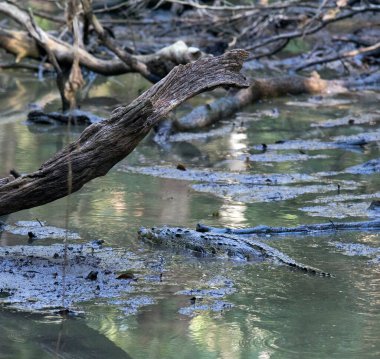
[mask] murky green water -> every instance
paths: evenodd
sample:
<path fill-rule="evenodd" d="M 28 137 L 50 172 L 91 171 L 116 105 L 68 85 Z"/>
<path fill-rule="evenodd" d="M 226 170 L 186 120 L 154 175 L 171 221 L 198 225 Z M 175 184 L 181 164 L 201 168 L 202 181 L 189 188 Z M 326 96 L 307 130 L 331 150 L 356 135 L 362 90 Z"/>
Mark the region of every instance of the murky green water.
<path fill-rule="evenodd" d="M 270 263 L 248 264 L 194 257 L 190 254 L 149 247 L 137 241 L 137 227 L 167 224 L 193 227 L 199 222 L 220 226 L 247 227 L 261 224 L 290 226 L 306 223 L 326 222 L 329 218 L 311 216 L 300 208 L 311 205 L 321 194 L 308 194 L 284 201 L 247 203 L 198 192 L 191 188 L 192 182 L 159 178 L 122 172 L 119 165 L 103 178 L 97 178 L 71 197 L 44 206 L 10 215 L 6 222 L 40 219 L 59 227 L 64 227 L 67 209 L 70 228 L 79 232 L 85 241 L 101 238 L 109 245 L 127 248 L 144 258 L 161 259 L 164 264 L 163 281 L 141 286 L 141 295 L 151 298 L 155 303 L 141 307 L 132 315 L 126 313 L 121 304 L 112 305 L 101 300 L 95 300 L 82 306 L 86 313 L 82 318 L 68 320 L 0 309 L 0 358 L 308 358 L 375 358 L 380 356 L 380 264 L 369 264 L 369 257 L 347 256 L 330 242 L 359 243 L 379 247 L 379 233 L 339 233 L 316 236 L 286 236 L 272 239 L 270 243 L 296 259 L 335 274 L 331 279 L 312 277 Z M 237 171 L 244 173 L 312 173 L 326 171 L 339 171 L 379 156 L 379 142 L 373 142 L 364 148 L 309 151 L 308 154 L 326 156 L 302 161 L 268 162 L 253 161 L 247 165 L 245 157 L 261 153 L 252 149 L 254 145 L 282 140 L 317 138 L 328 141 L 331 137 L 379 130 L 378 122 L 360 125 L 326 128 L 310 127 L 310 124 L 349 115 L 355 117 L 378 110 L 379 93 L 366 93 L 336 98 L 338 104 L 327 106 L 325 102 L 309 107 L 308 98 L 287 98 L 263 103 L 253 107 L 236 119 L 236 128 L 227 135 L 198 141 L 174 143 L 171 151 L 165 151 L 145 140 L 123 164 L 148 166 L 157 164 L 174 167 L 180 162 L 191 168 Z M 28 73 L 0 72 L 0 177 L 6 176 L 12 167 L 24 173 L 34 170 L 79 132 L 68 134 L 64 128 L 47 131 L 42 127 L 30 127 L 24 124 L 29 103 L 49 104 L 52 109 L 59 104 L 53 78 L 40 82 Z M 147 86 L 136 76 L 122 76 L 107 81 L 96 79 L 85 108 L 105 115 L 117 102 L 126 103 Z M 221 299 L 229 304 L 219 310 L 191 311 L 190 295 L 176 295 L 176 291 L 197 288 L 216 276 L 231 280 L 236 291 Z M 361 175 L 343 174 L 338 179 L 355 181 L 356 186 L 342 185 L 342 194 L 370 194 L 380 190 L 379 174 Z M 3 233 L 0 238 L 0 245 L 26 244 L 25 238 Z M 278 108 L 279 117 L 251 116 L 261 111 L 271 111 Z M 189 307 L 191 315 L 182 315 Z M 322 195 L 334 195 L 331 191 Z M 368 219 L 361 216 L 354 219 Z"/>

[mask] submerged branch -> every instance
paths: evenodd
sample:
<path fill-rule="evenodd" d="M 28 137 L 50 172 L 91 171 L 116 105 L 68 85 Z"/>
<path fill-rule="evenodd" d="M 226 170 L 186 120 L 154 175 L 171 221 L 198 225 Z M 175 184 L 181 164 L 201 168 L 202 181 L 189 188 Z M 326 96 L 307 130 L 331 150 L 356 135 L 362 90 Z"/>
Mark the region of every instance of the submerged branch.
<path fill-rule="evenodd" d="M 196 229 L 198 232 L 218 234 L 232 234 L 237 235 L 260 234 L 286 234 L 290 233 L 294 234 L 299 233 L 306 234 L 318 232 L 335 231 L 339 230 L 343 231 L 356 230 L 380 230 L 380 218 L 372 221 L 354 222 L 341 222 L 333 223 L 335 222 L 317 224 L 303 225 L 292 227 L 281 227 L 259 226 L 255 227 L 238 229 L 228 228 L 218 228 L 209 226 L 202 224 L 198 224 Z"/>

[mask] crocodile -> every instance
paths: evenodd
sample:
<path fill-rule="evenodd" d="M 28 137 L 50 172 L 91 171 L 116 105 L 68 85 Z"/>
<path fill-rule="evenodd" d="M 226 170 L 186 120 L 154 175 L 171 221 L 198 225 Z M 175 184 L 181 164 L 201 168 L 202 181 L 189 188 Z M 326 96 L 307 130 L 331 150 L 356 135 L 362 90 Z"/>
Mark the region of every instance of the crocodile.
<path fill-rule="evenodd" d="M 140 228 L 138 232 L 139 238 L 156 244 L 167 245 L 178 248 L 184 248 L 206 255 L 212 255 L 217 256 L 226 255 L 232 258 L 248 261 L 262 261 L 268 259 L 272 260 L 278 263 L 284 264 L 302 272 L 314 275 L 326 277 L 333 277 L 330 273 L 303 264 L 296 261 L 280 251 L 258 240 L 237 235 L 217 233 L 202 233 L 190 229 L 164 226 L 156 228 Z"/>

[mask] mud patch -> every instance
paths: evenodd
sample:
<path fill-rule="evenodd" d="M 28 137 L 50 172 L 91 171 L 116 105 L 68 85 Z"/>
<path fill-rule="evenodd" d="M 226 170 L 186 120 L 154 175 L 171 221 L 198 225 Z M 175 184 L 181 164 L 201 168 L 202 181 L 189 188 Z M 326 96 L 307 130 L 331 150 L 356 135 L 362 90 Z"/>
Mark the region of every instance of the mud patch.
<path fill-rule="evenodd" d="M 355 243 L 330 242 L 329 244 L 335 247 L 339 250 L 345 255 L 350 256 L 363 256 L 372 258 L 372 260 L 368 263 L 376 264 L 380 263 L 380 247 L 371 247 L 367 245 Z"/>
<path fill-rule="evenodd" d="M 174 167 L 172 168 L 159 166 L 149 167 L 120 166 L 119 170 L 135 173 L 148 175 L 161 178 L 176 179 L 181 180 L 203 182 L 246 184 L 253 184 L 257 185 L 270 183 L 277 184 L 284 184 L 304 182 L 310 182 L 319 180 L 319 178 L 311 175 L 295 173 L 285 174 L 245 174 L 229 172 L 224 172 L 196 169 L 191 169 L 187 168 L 186 171 L 180 171 Z"/>
<path fill-rule="evenodd" d="M 152 167 L 131 167 L 125 166 L 118 168 L 121 170 L 163 178 L 200 182 L 191 186 L 195 191 L 214 194 L 219 197 L 246 203 L 255 202 L 265 202 L 280 201 L 295 198 L 301 195 L 311 193 L 323 193 L 337 191 L 338 185 L 347 187 L 351 190 L 357 188 L 357 184 L 353 181 L 340 181 L 336 184 L 331 180 L 325 180 L 320 177 L 304 174 L 295 173 L 285 174 L 247 174 L 194 169 L 179 170 L 175 168 L 171 168 L 158 166 Z M 301 182 L 302 186 L 285 186 L 289 184 L 300 184 Z"/>
<path fill-rule="evenodd" d="M 323 142 L 318 139 L 306 140 L 296 140 L 282 141 L 279 143 L 267 144 L 267 148 L 270 150 L 321 150 L 336 149 L 357 150 L 361 147 L 371 142 L 375 142 L 380 141 L 380 130 L 375 131 L 362 133 L 359 135 L 341 136 L 333 137 L 331 142 Z M 262 150 L 262 145 L 258 146 L 254 146 L 253 149 Z"/>
<path fill-rule="evenodd" d="M 233 307 L 232 304 L 222 300 L 224 297 L 237 291 L 236 290 L 232 281 L 222 276 L 218 276 L 211 279 L 205 284 L 205 288 L 195 289 L 190 289 L 176 292 L 175 294 L 189 296 L 189 306 L 183 307 L 179 309 L 179 313 L 188 316 L 194 316 L 204 311 L 219 312 Z"/>
<path fill-rule="evenodd" d="M 367 124 L 372 125 L 380 121 L 380 112 L 373 112 L 375 113 L 370 113 L 354 114 L 350 115 L 337 119 L 333 119 L 311 124 L 311 127 L 315 127 L 328 128 L 340 126 L 349 126 L 363 124 Z"/>
<path fill-rule="evenodd" d="M 321 106 L 328 107 L 344 107 L 348 106 L 352 104 L 352 100 L 338 99 L 331 98 L 320 96 L 313 96 L 308 99 L 308 101 L 290 101 L 286 102 L 286 105 L 291 106 L 306 108 L 316 108 Z"/>
<path fill-rule="evenodd" d="M 325 159 L 330 157 L 327 155 L 311 155 L 298 153 L 290 154 L 284 154 L 273 151 L 274 152 L 267 152 L 260 154 L 255 154 L 243 157 L 241 155 L 240 159 L 244 160 L 248 159 L 249 161 L 256 162 L 287 162 L 302 161 L 318 159 Z"/>
<path fill-rule="evenodd" d="M 380 191 L 372 194 L 363 194 L 359 195 L 347 194 L 341 194 L 334 196 L 321 197 L 311 201 L 309 203 L 324 204 L 319 206 L 306 206 L 298 209 L 307 213 L 308 215 L 321 217 L 334 218 L 361 217 L 366 217 L 375 218 L 380 216 L 380 213 L 376 206 L 371 206 L 371 202 L 364 200 L 370 200 L 376 198 L 380 198 Z"/>
<path fill-rule="evenodd" d="M 305 212 L 310 216 L 314 216 L 332 218 L 362 217 L 377 217 L 380 215 L 374 211 L 368 210 L 369 204 L 370 203 L 364 202 L 359 203 L 355 202 L 332 202 L 322 206 L 317 206 L 303 207 L 298 209 Z"/>
<path fill-rule="evenodd" d="M 44 222 L 34 221 L 19 221 L 12 225 L 3 225 L 0 229 L 16 235 L 20 235 L 27 236 L 31 239 L 45 239 L 49 238 L 54 239 L 65 239 L 76 240 L 81 239 L 80 234 L 60 228 L 51 226 L 46 226 Z"/>
<path fill-rule="evenodd" d="M 118 300 L 120 299 L 108 301 L 110 302 L 108 303 L 117 306 L 124 314 L 128 315 L 132 315 L 137 314 L 139 310 L 141 307 L 151 305 L 155 303 L 155 301 L 152 297 L 144 295 L 137 295 L 132 297 L 133 298 Z"/>
<path fill-rule="evenodd" d="M 114 297 L 122 301 L 130 298 L 130 293 L 135 292 L 137 283 L 133 280 L 117 279 L 119 270 L 127 270 L 137 272 L 146 273 L 150 266 L 143 261 L 124 249 L 103 248 L 95 243 L 81 245 L 77 244 L 69 244 L 67 248 L 66 259 L 64 246 L 60 244 L 48 246 L 22 246 L 0 247 L 0 292 L 9 294 L 0 299 L 0 304 L 20 310 L 31 311 L 55 312 L 60 308 L 69 308 L 74 312 L 79 311 L 81 302 L 97 299 L 102 299 L 107 302 Z M 140 301 L 136 296 L 135 308 L 151 303 L 151 301 Z M 140 281 L 144 282 L 143 274 L 137 277 Z"/>
<path fill-rule="evenodd" d="M 315 203 L 324 203 L 337 202 L 359 200 L 365 200 L 369 199 L 380 198 L 380 192 L 376 192 L 372 194 L 358 194 L 360 195 L 352 194 L 341 194 L 334 196 L 327 196 L 318 198 L 308 202 Z"/>
<path fill-rule="evenodd" d="M 329 184 L 323 185 L 304 185 L 299 187 L 291 186 L 275 186 L 271 185 L 263 186 L 241 185 L 202 184 L 195 184 L 191 186 L 195 191 L 210 193 L 222 198 L 229 198 L 230 200 L 247 203 L 258 202 L 266 202 L 281 201 L 295 198 L 301 195 L 312 193 L 323 193 L 336 191 L 336 185 Z"/>
<path fill-rule="evenodd" d="M 376 159 L 373 159 L 369 161 L 359 165 L 347 168 L 344 172 L 355 174 L 368 174 L 379 173 L 380 171 L 380 158 Z"/>

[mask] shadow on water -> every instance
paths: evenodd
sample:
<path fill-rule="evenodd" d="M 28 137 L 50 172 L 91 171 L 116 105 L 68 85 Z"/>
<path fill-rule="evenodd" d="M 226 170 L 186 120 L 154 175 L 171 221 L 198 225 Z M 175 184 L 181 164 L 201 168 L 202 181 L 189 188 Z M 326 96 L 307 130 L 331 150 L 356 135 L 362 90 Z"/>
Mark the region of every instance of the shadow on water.
<path fill-rule="evenodd" d="M 131 357 L 106 337 L 100 334 L 86 325 L 82 319 L 73 319 L 47 318 L 40 316 L 0 310 L 0 329 L 2 337 L 0 341 L 0 358 L 4 359 L 25 358 L 31 359 L 36 358 L 42 359 L 49 358 L 55 358 L 70 359 L 79 358 L 83 359 L 106 358 L 113 358 L 130 359 Z"/>

